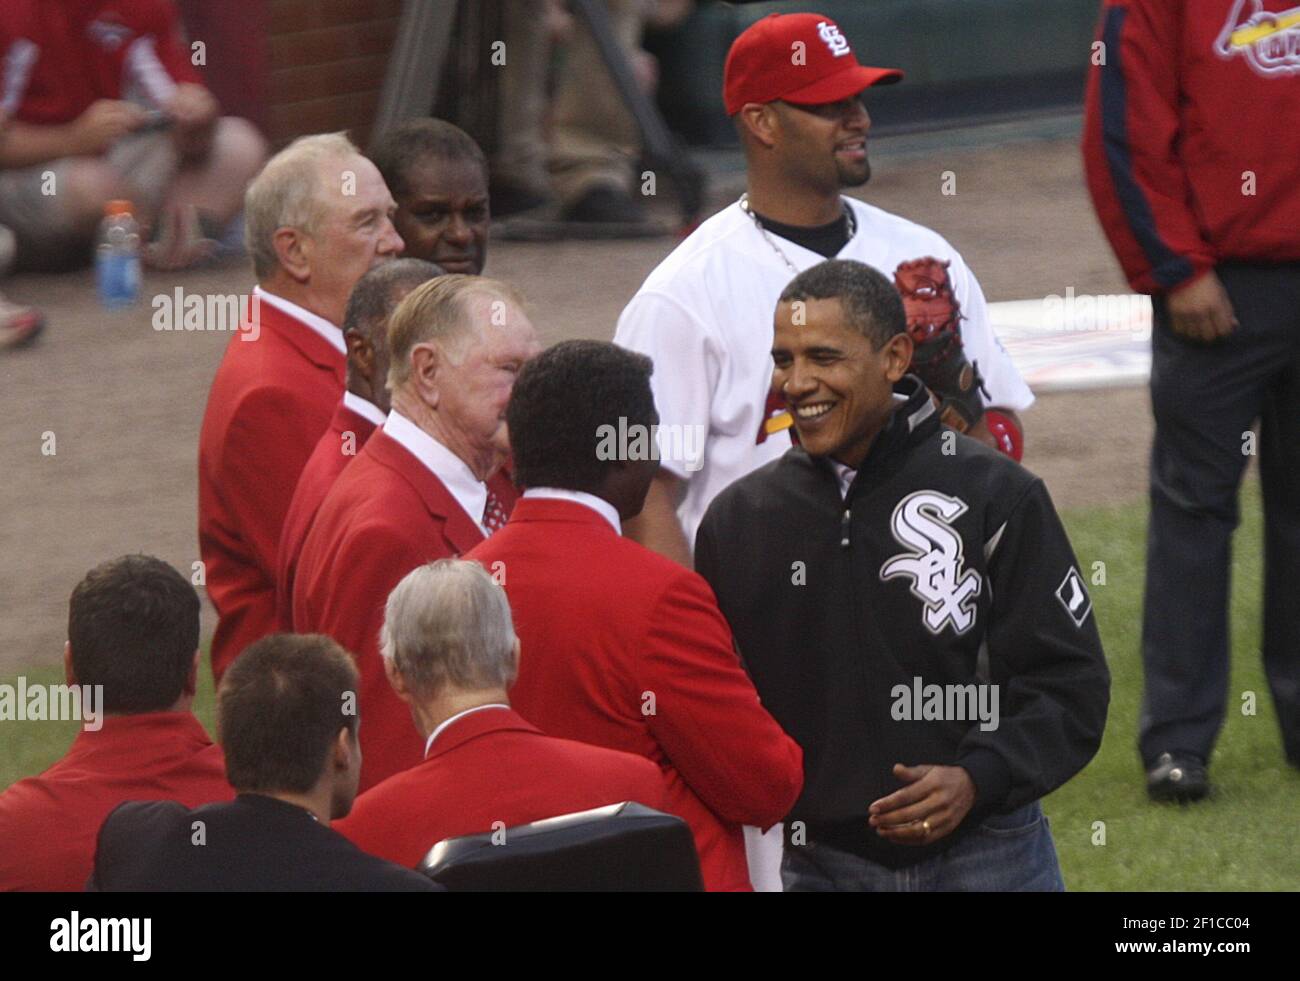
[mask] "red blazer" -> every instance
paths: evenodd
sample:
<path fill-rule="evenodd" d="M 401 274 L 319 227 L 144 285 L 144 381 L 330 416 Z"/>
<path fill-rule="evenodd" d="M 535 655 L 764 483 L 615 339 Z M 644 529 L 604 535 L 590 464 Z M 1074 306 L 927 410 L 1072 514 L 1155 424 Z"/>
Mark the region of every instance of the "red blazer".
<path fill-rule="evenodd" d="M 375 424 L 340 402 L 328 427 L 317 443 L 300 476 L 286 515 L 281 533 L 277 565 L 276 605 L 279 630 L 292 631 L 292 587 L 302 546 L 311 523 L 330 488 L 346 465 L 352 461 L 376 429 Z"/>
<path fill-rule="evenodd" d="M 686 819 L 694 834 L 705 884 L 710 890 L 750 889 L 741 825 L 767 827 L 783 819 L 802 788 L 802 751 L 761 706 L 757 694 L 734 651 L 731 633 L 706 582 L 695 573 L 620 536 L 592 509 L 571 501 L 520 499 L 504 529 L 468 554 L 488 567 L 503 561 L 504 581 L 522 648 L 520 673 L 510 695 L 517 712 L 550 734 L 636 753 L 657 763 L 667 782 L 669 812 Z"/>
<path fill-rule="evenodd" d="M 0 891 L 82 891 L 92 870 L 98 830 L 109 812 L 127 800 L 176 800 L 188 807 L 234 799 L 234 792 L 227 783 L 223 755 L 192 714 L 165 712 L 105 717 L 100 731 L 80 731 L 65 756 L 38 776 L 21 780 L 0 795 Z"/>
<path fill-rule="evenodd" d="M 211 646 L 212 671 L 218 682 L 225 669 L 250 643 L 277 630 L 275 597 L 277 557 L 282 526 L 300 474 L 343 394 L 345 357 L 317 333 L 266 303 L 260 303 L 260 335 L 248 342 L 243 332 L 233 335 L 211 386 L 199 442 L 199 547 L 206 570 L 206 588 L 220 618 Z"/>
<path fill-rule="evenodd" d="M 361 790 L 421 761 L 424 746 L 406 705 L 393 693 L 384 671 L 378 644 L 387 596 L 408 572 L 425 563 L 462 554 L 483 540 L 483 534 L 443 485 L 422 463 L 382 430 L 377 431 L 328 492 L 304 540 L 293 588 L 292 617 L 295 632 L 328 634 L 355 656 L 361 676 L 360 735 L 363 756 Z M 517 495 L 499 474 L 488 482 L 508 511 Z"/>
<path fill-rule="evenodd" d="M 447 838 L 493 831 L 495 821 L 508 827 L 630 800 L 661 811 L 666 810 L 663 780 L 655 765 L 642 757 L 545 735 L 508 708 L 485 708 L 456 720 L 439 734 L 424 762 L 391 777 L 358 798 L 349 817 L 332 825 L 364 851 L 410 868 L 416 867 L 432 846 Z"/>

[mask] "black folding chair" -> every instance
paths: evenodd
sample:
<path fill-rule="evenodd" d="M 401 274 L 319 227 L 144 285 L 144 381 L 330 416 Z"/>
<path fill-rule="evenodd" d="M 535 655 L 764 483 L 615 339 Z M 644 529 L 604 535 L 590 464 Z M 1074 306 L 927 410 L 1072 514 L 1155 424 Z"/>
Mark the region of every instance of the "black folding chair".
<path fill-rule="evenodd" d="M 703 891 L 703 883 L 691 831 L 684 821 L 631 801 L 590 810 L 564 815 L 498 831 L 447 839 L 435 845 L 419 866 L 419 871 L 452 891 Z"/>

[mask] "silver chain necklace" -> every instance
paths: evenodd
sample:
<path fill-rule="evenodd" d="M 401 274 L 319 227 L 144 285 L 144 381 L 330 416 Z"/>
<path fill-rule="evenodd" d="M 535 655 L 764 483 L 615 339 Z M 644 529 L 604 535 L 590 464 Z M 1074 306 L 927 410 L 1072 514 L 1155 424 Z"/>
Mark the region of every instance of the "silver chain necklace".
<path fill-rule="evenodd" d="M 798 275 L 801 271 L 793 264 L 785 253 L 775 242 L 761 222 L 758 216 L 749 205 L 747 191 L 739 200 L 739 207 L 751 218 L 764 240 L 794 274 Z M 848 237 L 850 241 L 855 235 L 857 227 L 856 219 L 851 206 L 844 204 L 848 225 Z"/>

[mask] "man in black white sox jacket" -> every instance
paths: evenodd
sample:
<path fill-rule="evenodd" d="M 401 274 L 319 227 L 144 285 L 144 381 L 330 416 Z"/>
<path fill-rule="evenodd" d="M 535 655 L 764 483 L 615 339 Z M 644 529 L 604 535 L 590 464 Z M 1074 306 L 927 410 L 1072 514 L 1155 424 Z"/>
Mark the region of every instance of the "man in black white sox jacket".
<path fill-rule="evenodd" d="M 1008 458 L 939 424 L 930 394 L 906 369 L 912 354 L 901 301 L 890 281 L 863 263 L 831 259 L 798 275 L 785 289 L 776 309 L 773 384 L 793 412 L 800 445 L 721 492 L 707 511 L 696 542 L 696 566 L 714 589 L 765 707 L 805 750 L 805 790 L 787 817 L 783 877 L 787 889 L 954 890 L 1063 889 L 1052 837 L 1037 800 L 1082 770 L 1100 745 L 1109 697 L 1109 677 L 1084 580 L 1043 482 Z"/>

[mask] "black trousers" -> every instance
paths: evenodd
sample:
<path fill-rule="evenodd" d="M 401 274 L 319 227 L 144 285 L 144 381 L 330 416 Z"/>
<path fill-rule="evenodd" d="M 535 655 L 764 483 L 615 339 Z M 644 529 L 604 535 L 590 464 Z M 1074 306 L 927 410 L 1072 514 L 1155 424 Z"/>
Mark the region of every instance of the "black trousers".
<path fill-rule="evenodd" d="M 1241 326 L 1224 340 L 1207 346 L 1184 340 L 1169 329 L 1163 302 L 1156 298 L 1151 391 L 1156 428 L 1150 471 L 1150 508 L 1142 648 L 1145 678 L 1138 747 L 1148 768 L 1161 752 L 1185 751 L 1208 759 L 1223 722 L 1229 698 L 1228 609 L 1231 535 L 1239 520 L 1238 491 L 1256 420 L 1260 422 L 1258 446 L 1265 518 L 1263 661 L 1289 759 L 1300 765 L 1300 263 L 1268 265 L 1232 263 L 1217 269 Z M 1235 711 L 1241 694 L 1231 699 Z"/>

